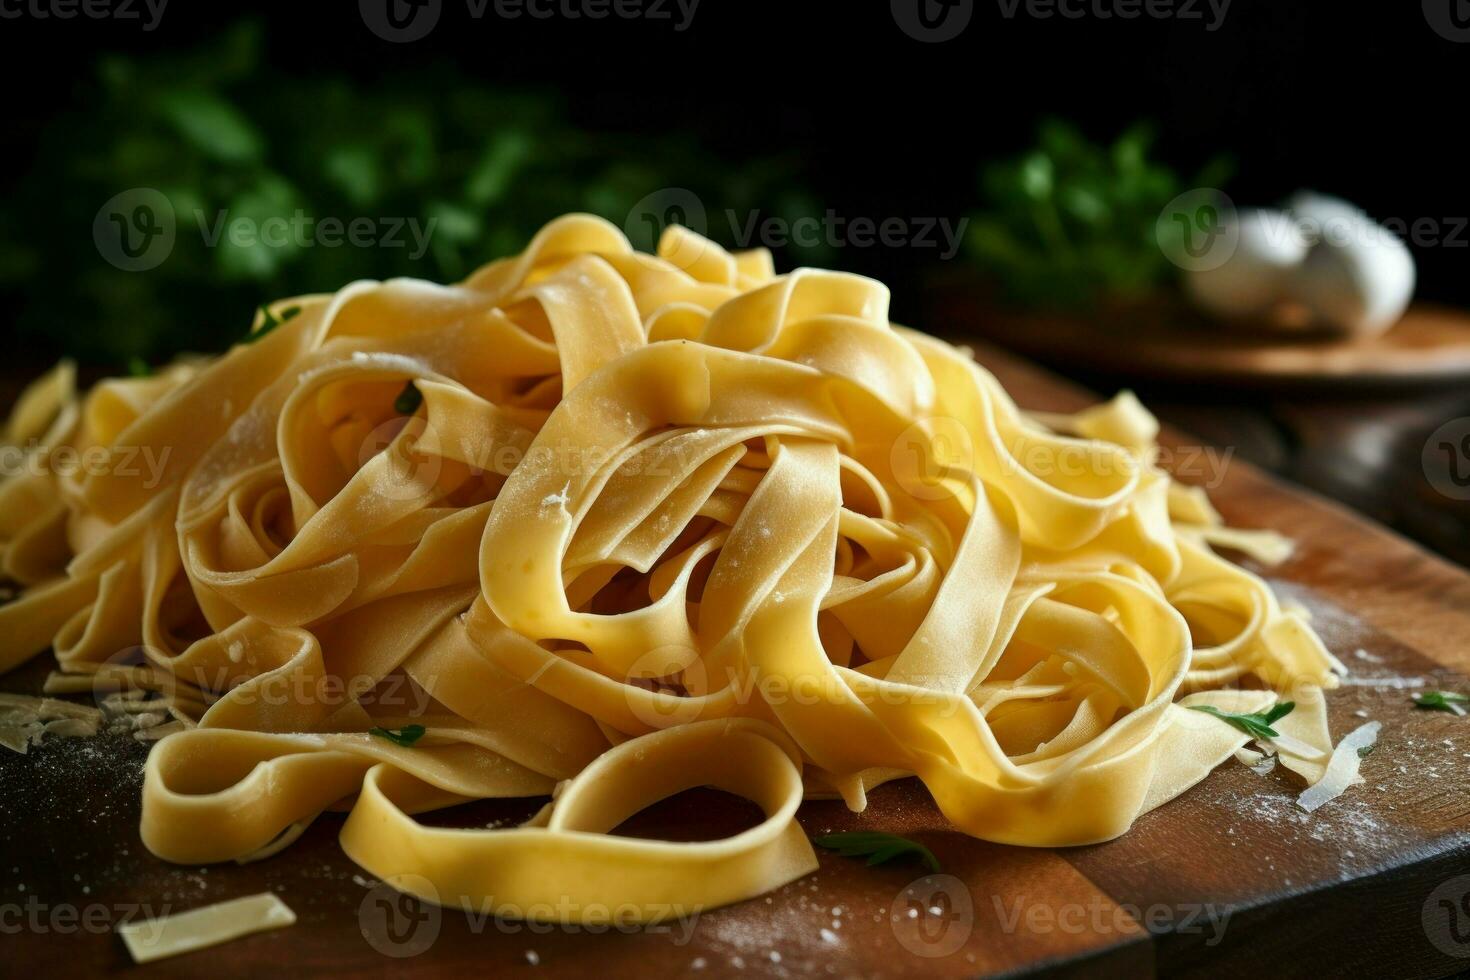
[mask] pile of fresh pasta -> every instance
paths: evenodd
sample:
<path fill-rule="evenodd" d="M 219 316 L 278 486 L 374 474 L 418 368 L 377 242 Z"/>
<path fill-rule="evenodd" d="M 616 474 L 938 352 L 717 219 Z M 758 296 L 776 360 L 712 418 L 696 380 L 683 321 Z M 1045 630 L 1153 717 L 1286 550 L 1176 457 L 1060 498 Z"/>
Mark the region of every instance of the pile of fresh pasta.
<path fill-rule="evenodd" d="M 1334 761 L 1322 694 L 1341 669 L 1298 611 L 1283 609 L 1263 581 L 1212 552 L 1212 543 L 1276 553 L 1281 540 L 1226 530 L 1202 492 L 1181 486 L 1155 464 L 1157 424 L 1130 395 L 1073 416 L 1028 416 L 968 352 L 889 322 L 887 288 L 865 277 L 808 269 L 777 276 L 765 251 L 733 253 L 676 226 L 645 256 L 604 220 L 574 214 L 549 223 L 520 255 L 491 263 L 457 286 L 398 279 L 282 301 L 261 312 L 249 337 L 219 358 L 181 360 L 146 377 L 107 379 L 81 395 L 65 365 L 31 387 L 3 434 L 23 462 L 0 486 L 0 572 L 23 588 L 0 612 L 0 671 L 52 648 L 58 665 L 47 692 L 104 691 L 167 721 L 146 762 L 141 838 L 158 857 L 187 864 L 260 858 L 281 851 L 322 812 L 346 810 L 340 843 L 367 872 L 438 904 L 569 911 L 635 907 L 640 917 L 718 906 L 764 893 L 816 869 L 813 847 L 794 818 L 803 798 L 840 797 L 857 811 L 880 783 L 916 776 L 959 831 L 1011 845 L 1061 846 L 1108 840 L 1242 750 L 1252 735 L 1210 712 L 1259 713 L 1290 697 L 1296 707 L 1260 747 L 1313 785 Z M 685 789 L 712 786 L 757 803 L 765 819 L 731 838 L 690 843 L 628 838 L 612 832 L 631 815 Z M 533 820 L 506 830 L 428 826 L 414 815 L 478 799 L 551 797 Z"/>

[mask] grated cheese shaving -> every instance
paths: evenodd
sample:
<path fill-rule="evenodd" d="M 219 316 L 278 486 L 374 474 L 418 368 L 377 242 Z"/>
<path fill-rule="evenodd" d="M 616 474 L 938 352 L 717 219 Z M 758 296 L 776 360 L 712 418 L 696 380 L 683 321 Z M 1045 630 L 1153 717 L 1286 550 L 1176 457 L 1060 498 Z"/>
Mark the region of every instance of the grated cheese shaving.
<path fill-rule="evenodd" d="M 1349 786 L 1362 781 L 1359 772 L 1362 759 L 1359 751 L 1375 744 L 1382 723 L 1372 720 L 1352 731 L 1341 740 L 1333 752 L 1323 777 L 1298 797 L 1298 805 L 1308 812 L 1313 812 L 1326 803 L 1340 796 Z"/>
<path fill-rule="evenodd" d="M 116 929 L 136 963 L 141 964 L 213 946 L 255 933 L 294 924 L 297 916 L 273 893 L 266 892 L 192 910 L 184 913 L 122 924 Z"/>

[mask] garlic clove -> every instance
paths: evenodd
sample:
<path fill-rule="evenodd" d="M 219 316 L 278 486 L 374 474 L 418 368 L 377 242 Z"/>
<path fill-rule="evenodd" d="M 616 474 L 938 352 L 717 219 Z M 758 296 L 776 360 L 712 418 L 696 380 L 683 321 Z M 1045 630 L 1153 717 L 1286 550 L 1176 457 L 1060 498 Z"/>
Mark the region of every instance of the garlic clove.
<path fill-rule="evenodd" d="M 1234 251 L 1224 263 L 1209 269 L 1185 271 L 1184 287 L 1197 304 L 1208 311 L 1227 318 L 1246 318 L 1263 316 L 1270 312 L 1288 292 L 1289 280 L 1308 254 L 1308 243 L 1291 216 L 1281 211 L 1259 209 L 1242 211 L 1237 219 L 1238 240 Z"/>
<path fill-rule="evenodd" d="M 1353 335 L 1381 334 L 1399 320 L 1411 301 L 1416 281 L 1415 263 L 1408 248 L 1398 237 L 1368 216 L 1363 210 L 1340 198 L 1303 191 L 1290 200 L 1289 210 L 1309 244 L 1309 252 L 1299 271 L 1289 280 L 1289 298 L 1309 308 L 1322 324 Z"/>
<path fill-rule="evenodd" d="M 1336 245 L 1325 242 L 1313 248 L 1299 271 L 1290 282 L 1290 297 L 1311 310 L 1321 322 L 1349 334 L 1366 336 L 1381 334 L 1401 319 L 1412 298 L 1416 280 L 1415 264 L 1407 247 L 1395 235 L 1378 228 L 1378 234 Z"/>

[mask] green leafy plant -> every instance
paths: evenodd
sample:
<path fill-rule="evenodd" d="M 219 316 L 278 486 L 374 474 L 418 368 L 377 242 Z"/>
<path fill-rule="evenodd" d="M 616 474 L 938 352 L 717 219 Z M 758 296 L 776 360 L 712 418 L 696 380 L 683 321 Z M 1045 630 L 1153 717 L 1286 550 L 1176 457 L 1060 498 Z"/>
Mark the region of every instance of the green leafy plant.
<path fill-rule="evenodd" d="M 928 848 L 910 839 L 888 833 L 876 832 L 842 832 L 814 838 L 814 842 L 824 848 L 836 851 L 844 857 L 867 857 L 867 866 L 878 865 L 900 857 L 916 857 L 932 872 L 938 872 L 940 868 L 939 862 Z"/>
<path fill-rule="evenodd" d="M 1227 722 L 1256 738 L 1278 738 L 1281 734 L 1271 727 L 1275 722 L 1289 714 L 1295 709 L 1295 702 L 1279 702 L 1266 711 L 1246 714 L 1227 712 L 1222 711 L 1210 705 L 1190 705 L 1190 709 L 1210 714 Z"/>
<path fill-rule="evenodd" d="M 1093 143 L 1071 124 L 1052 118 L 1039 125 L 1036 145 L 1017 158 L 987 166 L 982 175 L 982 192 L 988 207 L 971 220 L 966 244 L 969 255 L 1003 291 L 1006 299 L 1026 307 L 1070 307 L 1105 301 L 1129 301 L 1144 297 L 1172 281 L 1175 271 L 1158 244 L 1155 228 L 1160 211 L 1175 197 L 1191 187 L 1220 187 L 1229 175 L 1232 165 L 1220 158 L 1187 180 L 1149 156 L 1154 138 L 1150 125 L 1138 123 L 1110 143 Z"/>

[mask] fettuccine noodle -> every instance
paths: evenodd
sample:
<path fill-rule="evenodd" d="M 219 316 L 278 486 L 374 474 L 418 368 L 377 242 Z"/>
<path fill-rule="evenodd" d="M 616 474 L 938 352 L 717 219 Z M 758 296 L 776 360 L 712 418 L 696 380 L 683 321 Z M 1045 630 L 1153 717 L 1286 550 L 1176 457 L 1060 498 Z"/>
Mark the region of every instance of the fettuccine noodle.
<path fill-rule="evenodd" d="M 1281 725 L 1296 750 L 1280 757 L 1310 783 L 1321 778 L 1331 746 L 1321 696 L 1338 666 L 1299 613 L 1284 611 L 1263 581 L 1212 553 L 1210 542 L 1267 549 L 1280 541 L 1225 530 L 1202 493 L 1176 484 L 1154 462 L 1156 423 L 1130 395 L 1074 416 L 1028 417 L 965 351 L 889 323 L 886 287 L 864 277 L 806 269 L 777 277 L 765 251 L 731 254 L 683 229 L 669 229 L 654 256 L 639 255 L 610 223 L 578 214 L 551 222 L 521 255 L 492 263 L 455 287 L 401 279 L 275 303 L 249 343 L 142 378 L 104 380 L 81 397 L 65 364 L 30 389 L 3 434 L 27 465 L 0 486 L 0 565 L 25 593 L 0 610 L 0 671 L 52 646 L 62 671 L 142 686 L 182 727 L 152 748 L 144 784 L 142 839 L 162 859 L 193 864 L 272 854 L 325 809 L 349 808 L 341 845 L 367 872 L 440 904 L 518 909 L 527 918 L 631 906 L 641 919 L 748 899 L 813 871 L 817 859 L 794 817 L 803 798 L 840 796 L 856 810 L 879 783 L 917 775 L 951 823 L 971 836 L 1026 846 L 1107 841 L 1231 757 L 1249 736 L 1187 704 L 1257 712 L 1289 692 L 1299 706 Z M 732 838 L 692 843 L 631 839 L 611 831 L 663 797 L 711 785 L 759 804 L 765 820 Z M 499 830 L 426 827 L 413 814 L 475 799 L 553 796 L 526 826 Z"/>

